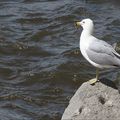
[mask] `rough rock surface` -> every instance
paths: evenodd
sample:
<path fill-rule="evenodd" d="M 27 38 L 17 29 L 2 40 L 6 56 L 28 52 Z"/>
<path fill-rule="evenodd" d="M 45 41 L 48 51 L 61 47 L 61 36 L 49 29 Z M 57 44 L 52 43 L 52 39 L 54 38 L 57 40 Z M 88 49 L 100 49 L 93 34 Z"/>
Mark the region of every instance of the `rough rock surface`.
<path fill-rule="evenodd" d="M 93 86 L 88 83 L 90 82 L 86 82 L 82 84 L 70 101 L 70 102 L 64 113 L 62 117 L 62 120 L 120 120 L 120 95 L 118 91 L 118 90 L 113 87 L 115 85 L 107 85 L 100 82 L 99 82 L 94 85 Z"/>

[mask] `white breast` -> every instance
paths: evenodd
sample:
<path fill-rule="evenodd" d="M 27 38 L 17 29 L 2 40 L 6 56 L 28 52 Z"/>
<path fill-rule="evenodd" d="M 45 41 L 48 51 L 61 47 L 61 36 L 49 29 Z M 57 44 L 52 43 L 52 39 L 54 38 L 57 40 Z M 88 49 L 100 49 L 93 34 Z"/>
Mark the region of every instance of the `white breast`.
<path fill-rule="evenodd" d="M 104 67 L 90 60 L 88 56 L 86 51 L 91 43 L 92 41 L 91 42 L 91 37 L 90 36 L 88 37 L 85 36 L 83 37 L 84 36 L 80 37 L 80 50 L 85 59 L 94 66 L 99 68 L 103 68 Z"/>

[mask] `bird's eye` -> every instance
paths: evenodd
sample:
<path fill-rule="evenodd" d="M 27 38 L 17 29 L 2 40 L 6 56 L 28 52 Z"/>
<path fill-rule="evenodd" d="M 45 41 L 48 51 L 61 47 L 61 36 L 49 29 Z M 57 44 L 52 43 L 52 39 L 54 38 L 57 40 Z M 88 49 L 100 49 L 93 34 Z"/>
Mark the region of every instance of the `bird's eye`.
<path fill-rule="evenodd" d="M 82 22 L 85 23 L 85 21 Z"/>

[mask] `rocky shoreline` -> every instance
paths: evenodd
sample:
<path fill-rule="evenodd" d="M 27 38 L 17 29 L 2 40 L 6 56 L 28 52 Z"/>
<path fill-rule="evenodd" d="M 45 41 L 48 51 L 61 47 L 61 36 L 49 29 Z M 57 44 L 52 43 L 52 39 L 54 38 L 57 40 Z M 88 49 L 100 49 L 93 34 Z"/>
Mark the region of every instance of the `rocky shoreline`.
<path fill-rule="evenodd" d="M 120 96 L 119 92 L 113 84 L 109 81 L 104 80 L 100 82 L 98 82 L 94 85 L 93 86 L 88 83 L 90 82 L 86 82 L 82 84 L 76 92 L 74 96 L 71 99 L 68 106 L 65 110 L 61 120 L 116 120 L 120 119 Z"/>

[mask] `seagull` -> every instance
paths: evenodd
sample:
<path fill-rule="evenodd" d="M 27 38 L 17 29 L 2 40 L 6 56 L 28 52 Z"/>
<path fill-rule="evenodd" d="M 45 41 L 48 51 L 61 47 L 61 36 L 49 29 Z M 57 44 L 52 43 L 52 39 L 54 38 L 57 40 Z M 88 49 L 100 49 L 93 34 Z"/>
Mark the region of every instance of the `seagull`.
<path fill-rule="evenodd" d="M 81 21 L 76 22 L 76 26 L 79 27 L 77 26 L 82 26 L 83 29 L 80 36 L 80 50 L 85 59 L 95 67 L 97 68 L 96 71 L 96 78 L 90 80 L 90 84 L 94 84 L 98 81 L 100 80 L 98 80 L 99 74 L 99 69 L 108 68 L 116 68 L 120 67 L 120 54 L 118 54 L 112 46 L 106 42 L 97 38 L 93 36 L 94 26 L 94 24 L 92 20 L 88 18 L 86 19 L 84 19 Z"/>

